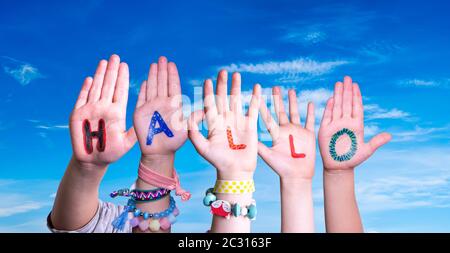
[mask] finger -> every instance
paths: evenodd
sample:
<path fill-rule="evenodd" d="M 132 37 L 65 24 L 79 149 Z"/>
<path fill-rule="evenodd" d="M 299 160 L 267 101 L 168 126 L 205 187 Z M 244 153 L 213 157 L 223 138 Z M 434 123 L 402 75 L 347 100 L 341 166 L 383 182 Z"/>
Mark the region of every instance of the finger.
<path fill-rule="evenodd" d="M 332 117 L 332 120 L 336 120 L 341 118 L 342 116 L 342 105 L 343 87 L 343 83 L 341 82 L 337 82 L 335 85 L 334 95 L 333 99 L 334 101 Z"/>
<path fill-rule="evenodd" d="M 137 140 L 137 138 L 134 127 L 132 127 L 126 132 L 125 137 L 124 146 L 126 151 L 127 151 L 133 147 Z"/>
<path fill-rule="evenodd" d="M 252 96 L 249 107 L 248 111 L 248 115 L 252 122 L 256 124 L 257 123 L 259 106 L 260 106 L 261 96 L 261 87 L 259 84 L 255 84 L 253 90 Z"/>
<path fill-rule="evenodd" d="M 117 85 L 116 83 L 113 98 L 113 102 L 120 104 L 126 111 L 127 101 L 128 103 L 129 85 L 129 70 L 128 66 L 125 62 L 121 62 L 123 63 L 120 63 L 117 80 Z"/>
<path fill-rule="evenodd" d="M 291 89 L 290 89 L 288 93 L 289 103 L 289 109 L 290 119 L 291 123 L 300 125 L 300 116 L 298 111 L 297 98 L 295 90 Z"/>
<path fill-rule="evenodd" d="M 141 85 L 139 93 L 137 102 L 136 107 L 137 108 L 145 104 L 146 100 L 147 81 L 143 81 Z"/>
<path fill-rule="evenodd" d="M 168 87 L 167 89 L 168 83 L 168 77 L 167 62 L 167 58 L 163 56 L 161 56 L 158 61 L 158 65 L 157 84 L 157 96 L 162 97 L 167 97 L 168 95 Z"/>
<path fill-rule="evenodd" d="M 272 150 L 264 144 L 262 142 L 258 142 L 258 153 L 261 157 L 267 164 L 271 164 L 271 160 L 273 156 L 272 154 Z"/>
<path fill-rule="evenodd" d="M 358 84 L 354 82 L 353 87 L 353 102 L 352 117 L 358 119 L 363 120 L 364 117 L 363 112 L 363 105 L 361 92 Z"/>
<path fill-rule="evenodd" d="M 333 98 L 329 98 L 329 100 L 328 100 L 325 108 L 324 111 L 321 123 L 321 127 L 330 124 L 332 120 L 332 111 L 334 103 L 334 98 L 332 97 Z"/>
<path fill-rule="evenodd" d="M 154 63 L 153 62 L 150 66 L 149 71 L 147 82 L 146 93 L 146 100 L 149 101 L 150 101 L 156 98 L 157 94 L 157 84 L 158 68 L 158 64 Z"/>
<path fill-rule="evenodd" d="M 284 106 L 283 99 L 281 93 L 281 88 L 277 86 L 276 85 L 273 89 L 273 99 L 275 107 L 275 113 L 276 113 L 279 124 L 281 125 L 289 123 L 289 120 L 285 111 Z"/>
<path fill-rule="evenodd" d="M 98 101 L 100 97 L 104 78 L 108 62 L 105 60 L 101 60 L 98 65 L 97 69 L 95 73 L 91 89 L 89 93 L 88 100 L 89 103 L 94 103 Z"/>
<path fill-rule="evenodd" d="M 343 117 L 350 118 L 352 114 L 352 104 L 353 96 L 352 79 L 348 76 L 347 75 L 344 79 L 343 96 L 342 107 L 342 111 Z"/>
<path fill-rule="evenodd" d="M 388 133 L 385 132 L 377 135 L 374 137 L 369 141 L 369 146 L 372 154 L 373 153 L 378 149 L 378 148 L 387 143 L 392 139 L 392 136 Z"/>
<path fill-rule="evenodd" d="M 216 98 L 217 96 L 216 102 L 217 110 L 218 114 L 223 114 L 228 110 L 227 95 L 227 71 L 225 70 L 221 70 L 218 75 L 217 79 L 216 94 Z"/>
<path fill-rule="evenodd" d="M 196 149 L 200 154 L 204 154 L 208 149 L 208 140 L 201 134 L 199 130 L 198 125 L 203 119 L 205 116 L 203 110 L 197 110 L 199 111 L 194 111 L 190 116 L 188 120 L 188 135 L 191 141 Z"/>
<path fill-rule="evenodd" d="M 315 124 L 315 114 L 314 105 L 311 101 L 310 103 L 309 101 L 307 111 L 307 115 L 305 124 L 305 128 L 310 131 L 313 132 L 314 132 Z"/>
<path fill-rule="evenodd" d="M 236 72 L 232 74 L 232 85 L 230 95 L 230 111 L 235 112 L 236 115 L 242 115 L 242 111 L 241 92 L 241 77 L 240 73 Z"/>
<path fill-rule="evenodd" d="M 80 92 L 77 100 L 75 104 L 74 108 L 77 109 L 86 104 L 88 99 L 90 88 L 91 90 L 93 80 L 92 77 L 87 77 L 84 81 Z"/>
<path fill-rule="evenodd" d="M 181 95 L 181 88 L 179 75 L 176 64 L 172 62 L 169 62 L 168 65 L 168 84 L 169 82 L 168 91 L 168 95 L 171 96 L 177 96 Z"/>
<path fill-rule="evenodd" d="M 103 100 L 108 102 L 112 102 L 112 99 L 116 84 L 118 76 L 118 72 L 119 68 L 120 60 L 119 56 L 114 54 L 109 59 L 103 84 L 101 94 L 100 100 Z"/>
<path fill-rule="evenodd" d="M 206 115 L 207 124 L 209 129 L 212 126 L 214 121 L 218 114 L 217 111 L 213 89 L 213 85 L 211 80 L 207 79 L 204 84 L 204 98 L 203 96 L 204 102 L 204 111 Z"/>
<path fill-rule="evenodd" d="M 261 116 L 266 127 L 268 131 L 271 135 L 272 139 L 275 140 L 277 136 L 277 134 L 278 128 L 279 128 L 277 123 L 273 118 L 270 111 L 267 107 L 265 100 L 262 97 L 261 99 L 260 106 L 260 110 Z"/>

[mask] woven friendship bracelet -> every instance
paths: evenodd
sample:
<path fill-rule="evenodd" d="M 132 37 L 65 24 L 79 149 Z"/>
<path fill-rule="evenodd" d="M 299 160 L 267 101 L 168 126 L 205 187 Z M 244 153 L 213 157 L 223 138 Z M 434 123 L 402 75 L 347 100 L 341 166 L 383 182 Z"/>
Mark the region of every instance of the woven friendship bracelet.
<path fill-rule="evenodd" d="M 170 190 L 163 188 L 159 188 L 151 190 L 127 189 L 121 189 L 117 191 L 113 191 L 110 195 L 113 199 L 117 196 L 131 197 L 134 201 L 138 202 L 142 202 L 153 201 L 158 200 L 170 194 Z"/>
<path fill-rule="evenodd" d="M 213 191 L 214 193 L 233 194 L 238 194 L 253 193 L 255 190 L 254 180 L 239 181 L 223 180 L 217 180 Z"/>

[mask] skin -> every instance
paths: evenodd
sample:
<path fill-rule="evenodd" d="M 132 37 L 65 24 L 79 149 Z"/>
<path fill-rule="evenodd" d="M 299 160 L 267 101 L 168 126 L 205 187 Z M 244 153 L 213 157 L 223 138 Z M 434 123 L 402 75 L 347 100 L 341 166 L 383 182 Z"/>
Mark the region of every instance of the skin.
<path fill-rule="evenodd" d="M 312 195 L 312 179 L 314 174 L 315 154 L 314 113 L 314 107 L 312 103 L 308 104 L 307 116 L 305 126 L 302 127 L 298 110 L 296 94 L 294 90 L 289 90 L 289 106 L 290 120 L 285 111 L 281 94 L 281 89 L 278 87 L 273 87 L 273 99 L 278 120 L 278 124 L 273 118 L 264 101 L 261 102 L 260 110 L 261 116 L 272 138 L 272 147 L 268 147 L 261 142 L 259 143 L 258 152 L 262 158 L 280 177 L 281 207 L 281 232 L 314 232 L 313 202 Z M 294 141 L 295 151 L 307 155 L 303 158 L 293 158 L 291 154 L 289 135 L 293 135 Z"/>
<path fill-rule="evenodd" d="M 382 133 L 375 136 L 367 143 L 364 142 L 364 122 L 363 105 L 361 93 L 358 84 L 352 82 L 351 78 L 346 76 L 343 83 L 338 81 L 335 85 L 334 96 L 328 100 L 322 120 L 319 132 L 319 146 L 324 168 L 324 187 L 326 232 L 363 232 L 363 228 L 356 201 L 354 189 L 354 169 L 370 157 L 377 149 L 391 140 L 391 135 L 387 133 Z M 350 160 L 341 162 L 334 160 L 331 156 L 329 150 L 330 139 L 335 133 L 344 128 L 350 129 L 355 133 L 357 140 L 357 149 L 356 153 Z M 349 138 L 343 136 L 337 140 L 336 147 L 337 154 L 342 154 L 348 151 L 350 143 Z"/>
<path fill-rule="evenodd" d="M 223 70 L 218 73 L 216 92 L 216 98 L 214 98 L 212 81 L 208 79 L 204 84 L 204 109 L 192 113 L 188 123 L 189 131 L 189 137 L 197 151 L 217 169 L 217 180 L 252 180 L 256 166 L 258 141 L 257 134 L 257 122 L 261 88 L 259 84 L 254 85 L 252 97 L 247 115 L 243 115 L 242 111 L 241 96 L 241 77 L 239 73 L 232 74 L 232 85 L 230 95 L 230 102 L 227 101 L 227 72 Z M 213 216 L 211 232 L 250 232 L 250 219 L 243 217 L 231 217 L 229 221 L 221 217 Z M 232 203 L 238 203 L 242 205 L 246 205 L 251 204 L 252 194 L 216 194 L 217 199 L 226 200 Z M 226 133 L 228 126 L 231 130 L 235 144 L 245 144 L 247 148 L 239 150 L 232 150 L 229 146 Z M 199 132 L 198 125 L 205 117 L 208 127 L 208 137 L 206 138 Z"/>
<path fill-rule="evenodd" d="M 175 152 L 184 144 L 187 138 L 186 120 L 183 119 L 180 80 L 176 65 L 172 62 L 168 62 L 166 57 L 160 57 L 157 64 L 155 63 L 151 64 L 147 80 L 142 83 L 134 116 L 134 124 L 141 152 L 141 158 L 140 162 L 150 169 L 162 175 L 169 177 L 173 177 Z M 163 133 L 155 135 L 151 145 L 146 144 L 150 121 L 152 116 L 155 111 L 159 112 L 170 130 L 173 132 L 174 136 L 170 138 Z M 137 203 L 136 207 L 151 213 L 165 211 L 169 205 L 169 196 L 160 200 L 144 203 Z M 137 188 L 146 190 L 155 188 L 158 186 L 151 185 L 138 178 L 135 184 Z M 134 228 L 133 232 L 141 233 L 140 228 Z M 145 233 L 152 233 L 148 229 Z M 170 232 L 170 230 L 160 232 Z"/>
<path fill-rule="evenodd" d="M 126 132 L 126 110 L 129 86 L 129 74 L 128 65 L 120 60 L 119 56 L 113 54 L 108 61 L 101 60 L 93 78 L 87 77 L 84 82 L 77 101 L 70 117 L 70 131 L 72 143 L 73 154 L 59 187 L 51 214 L 51 222 L 56 229 L 69 230 L 75 230 L 81 228 L 93 218 L 98 208 L 98 188 L 109 164 L 116 161 L 129 151 L 136 142 L 134 127 Z M 97 131 L 99 118 L 106 122 L 106 147 L 104 152 L 100 152 L 96 149 L 97 139 L 93 140 L 94 149 L 92 154 L 87 154 L 83 143 L 82 124 L 85 119 L 89 120 L 93 131 Z"/>

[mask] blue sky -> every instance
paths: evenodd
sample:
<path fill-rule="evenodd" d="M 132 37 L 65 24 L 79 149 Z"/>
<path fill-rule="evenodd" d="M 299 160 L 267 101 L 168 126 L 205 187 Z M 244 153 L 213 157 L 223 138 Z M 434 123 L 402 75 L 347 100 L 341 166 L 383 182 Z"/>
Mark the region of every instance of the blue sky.
<path fill-rule="evenodd" d="M 347 74 L 360 84 L 364 96 L 367 138 L 380 131 L 390 131 L 394 140 L 380 150 L 356 171 L 357 196 L 366 232 L 438 232 L 450 230 L 450 123 L 448 97 L 450 93 L 450 35 L 449 2 L 378 1 L 374 2 L 350 1 L 342 4 L 337 1 L 235 1 L 181 1 L 170 4 L 166 1 L 82 1 L 62 2 L 10 1 L 0 4 L 0 121 L 0 231 L 25 232 L 46 232 L 45 218 L 51 208 L 57 186 L 71 155 L 70 139 L 67 127 L 68 118 L 84 77 L 93 74 L 98 61 L 116 52 L 130 65 L 132 85 L 128 107 L 128 126 L 136 103 L 137 86 L 145 77 L 149 64 L 162 54 L 177 63 L 181 77 L 183 93 L 192 98 L 205 78 L 214 77 L 220 68 L 241 72 L 245 92 L 256 82 L 261 83 L 266 95 L 273 84 L 297 88 L 303 116 L 306 101 L 315 101 L 317 120 L 321 117 L 325 101 L 332 93 L 333 84 Z M 203 191 L 214 183 L 215 170 L 196 153 L 188 141 L 177 153 L 176 162 L 183 184 L 194 193 L 191 201 L 180 204 L 181 216 L 173 231 L 203 232 L 208 229 L 211 217 L 201 203 Z M 253 232 L 276 232 L 280 230 L 278 178 L 260 159 L 255 176 L 259 216 L 253 224 Z M 135 177 L 140 150 L 136 145 L 126 156 L 111 166 L 101 185 L 101 196 L 105 201 L 110 190 L 129 186 Z M 321 160 L 318 156 L 314 184 L 315 215 L 317 231 L 324 231 Z"/>

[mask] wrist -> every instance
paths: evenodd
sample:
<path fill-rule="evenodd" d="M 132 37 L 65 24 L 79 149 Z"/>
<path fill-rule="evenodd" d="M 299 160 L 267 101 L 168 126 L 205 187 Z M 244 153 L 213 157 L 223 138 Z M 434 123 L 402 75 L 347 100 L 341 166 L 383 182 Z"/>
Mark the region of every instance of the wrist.
<path fill-rule="evenodd" d="M 217 170 L 217 180 L 237 180 L 241 181 L 246 180 L 253 180 L 254 171 L 253 173 L 253 171 L 249 172 L 251 171 L 223 171 Z"/>
<path fill-rule="evenodd" d="M 344 169 L 331 169 L 324 167 L 323 173 L 327 176 L 353 176 L 354 174 L 354 168 Z"/>
<path fill-rule="evenodd" d="M 280 183 L 281 193 L 284 194 L 294 194 L 298 195 L 299 194 L 304 195 L 307 193 L 312 193 L 312 179 L 296 178 L 280 178 Z"/>
<path fill-rule="evenodd" d="M 168 177 L 172 177 L 174 168 L 174 161 L 175 153 L 170 153 L 172 154 L 162 154 L 164 155 L 156 154 L 142 154 L 141 157 L 140 162 L 146 167 L 158 173 Z"/>
<path fill-rule="evenodd" d="M 84 162 L 77 159 L 76 157 L 72 156 L 71 160 L 70 161 L 70 167 L 75 169 L 76 171 L 80 172 L 81 175 L 89 176 L 90 177 L 96 174 L 101 174 L 101 175 L 105 173 L 108 166 L 108 164 L 97 164 L 89 162 Z"/>

